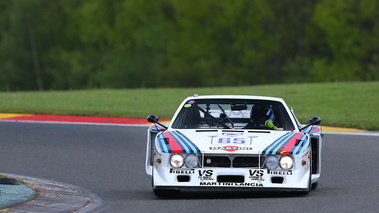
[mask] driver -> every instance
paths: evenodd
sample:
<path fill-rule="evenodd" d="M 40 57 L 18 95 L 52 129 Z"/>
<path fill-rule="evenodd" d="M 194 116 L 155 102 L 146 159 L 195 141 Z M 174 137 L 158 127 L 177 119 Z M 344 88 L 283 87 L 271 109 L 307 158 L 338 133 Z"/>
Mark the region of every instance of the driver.
<path fill-rule="evenodd" d="M 271 129 L 278 130 L 278 128 L 273 124 L 275 119 L 275 118 L 273 110 L 271 106 L 261 105 L 254 105 L 251 110 L 250 117 L 251 118 L 251 122 L 246 126 L 245 125 L 245 129 L 250 129 L 256 127 L 266 127 Z"/>

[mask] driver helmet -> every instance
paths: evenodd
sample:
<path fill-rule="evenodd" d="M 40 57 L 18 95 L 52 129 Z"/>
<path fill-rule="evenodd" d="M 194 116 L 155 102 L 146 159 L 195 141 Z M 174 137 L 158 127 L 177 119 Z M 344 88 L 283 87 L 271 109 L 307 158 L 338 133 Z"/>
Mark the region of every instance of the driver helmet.
<path fill-rule="evenodd" d="M 252 122 L 264 122 L 268 120 L 272 120 L 275 118 L 273 110 L 271 106 L 269 105 L 265 105 L 259 104 L 255 105 L 254 105 L 251 110 L 250 117 Z"/>

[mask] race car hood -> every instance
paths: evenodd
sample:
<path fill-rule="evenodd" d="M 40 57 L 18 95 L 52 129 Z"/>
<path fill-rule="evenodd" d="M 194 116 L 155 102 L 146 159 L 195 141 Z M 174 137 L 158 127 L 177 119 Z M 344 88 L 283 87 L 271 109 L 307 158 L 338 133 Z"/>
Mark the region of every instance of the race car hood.
<path fill-rule="evenodd" d="M 172 131 L 166 131 L 157 136 L 157 148 L 166 153 L 202 153 L 223 154 L 232 152 L 236 154 L 297 154 L 302 153 L 309 144 L 309 140 L 305 133 L 301 132 L 296 133 L 287 131 L 271 131 L 267 130 L 257 131 L 244 131 L 222 130 L 174 130 Z"/>

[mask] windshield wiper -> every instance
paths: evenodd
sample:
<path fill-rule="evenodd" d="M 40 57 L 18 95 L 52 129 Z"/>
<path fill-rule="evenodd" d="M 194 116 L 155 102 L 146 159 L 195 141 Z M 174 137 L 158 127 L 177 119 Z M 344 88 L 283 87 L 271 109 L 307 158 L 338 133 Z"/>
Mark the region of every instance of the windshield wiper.
<path fill-rule="evenodd" d="M 223 116 L 224 114 L 224 118 L 231 123 L 233 130 L 234 128 L 234 124 L 231 120 L 227 115 L 225 112 L 225 110 L 218 104 L 217 104 L 220 109 L 221 109 L 222 113 Z"/>

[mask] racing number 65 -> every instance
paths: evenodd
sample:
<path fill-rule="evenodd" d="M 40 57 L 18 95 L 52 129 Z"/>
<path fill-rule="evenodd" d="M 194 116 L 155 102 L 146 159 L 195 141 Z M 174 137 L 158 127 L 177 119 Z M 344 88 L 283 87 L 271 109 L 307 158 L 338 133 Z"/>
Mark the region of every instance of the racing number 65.
<path fill-rule="evenodd" d="M 243 144 L 245 143 L 245 139 L 243 138 L 219 138 L 219 143 L 222 144 L 231 144 L 229 143 L 238 144 Z"/>

